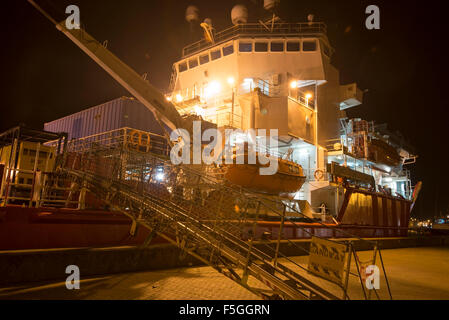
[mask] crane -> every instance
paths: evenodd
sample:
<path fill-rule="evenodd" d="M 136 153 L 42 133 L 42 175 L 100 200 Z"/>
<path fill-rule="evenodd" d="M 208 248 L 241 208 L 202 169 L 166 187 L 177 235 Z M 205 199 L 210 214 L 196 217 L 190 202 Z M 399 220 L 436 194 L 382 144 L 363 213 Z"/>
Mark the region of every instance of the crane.
<path fill-rule="evenodd" d="M 69 38 L 75 44 L 91 58 L 153 113 L 158 120 L 161 121 L 172 130 L 180 128 L 188 128 L 189 126 L 177 111 L 175 106 L 165 98 L 163 94 L 150 83 L 144 79 L 135 71 L 111 52 L 103 45 L 81 28 L 68 30 L 65 25 L 65 21 L 59 23 L 54 19 L 42 8 L 33 0 L 27 0 L 32 5 L 54 24 L 56 28 Z"/>

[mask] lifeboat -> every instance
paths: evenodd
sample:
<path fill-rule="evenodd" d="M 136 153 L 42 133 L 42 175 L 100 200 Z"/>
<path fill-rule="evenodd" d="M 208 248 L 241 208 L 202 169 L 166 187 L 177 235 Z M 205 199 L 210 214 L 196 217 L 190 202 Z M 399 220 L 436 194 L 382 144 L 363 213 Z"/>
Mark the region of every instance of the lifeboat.
<path fill-rule="evenodd" d="M 245 164 L 236 164 L 236 156 L 233 155 L 234 163 L 225 165 L 226 169 L 225 178 L 232 183 L 254 192 L 263 193 L 273 195 L 290 196 L 300 190 L 306 179 L 304 175 L 303 169 L 299 164 L 280 158 L 274 158 L 278 163 L 278 171 L 273 175 L 260 175 L 260 168 L 269 167 L 269 163 L 265 165 L 261 164 L 258 160 L 256 164 L 247 164 L 248 155 L 245 151 Z M 257 160 L 259 158 L 256 152 Z M 272 157 L 270 161 L 274 161 Z"/>
<path fill-rule="evenodd" d="M 393 167 L 396 167 L 400 165 L 402 161 L 402 159 L 396 150 L 391 146 L 387 143 L 381 140 L 373 139 L 368 145 L 368 155 L 369 153 L 368 159 L 374 162 L 382 164 Z"/>

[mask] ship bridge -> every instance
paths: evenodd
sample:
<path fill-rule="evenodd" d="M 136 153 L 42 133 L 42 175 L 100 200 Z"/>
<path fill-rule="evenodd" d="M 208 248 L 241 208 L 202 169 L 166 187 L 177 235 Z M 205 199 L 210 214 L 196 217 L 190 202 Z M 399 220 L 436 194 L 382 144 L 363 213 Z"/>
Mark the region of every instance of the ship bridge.
<path fill-rule="evenodd" d="M 338 70 L 330 63 L 334 50 L 330 44 L 327 35 L 327 25 L 321 22 L 285 23 L 272 21 L 264 23 L 241 23 L 217 33 L 212 33 L 212 37 L 203 39 L 184 47 L 181 59 L 174 64 L 171 82 L 171 92 L 166 98 L 174 103 L 181 114 L 197 114 L 220 127 L 230 127 L 244 130 L 253 129 L 277 129 L 279 133 L 278 137 L 281 155 L 292 149 L 293 160 L 303 165 L 306 170 L 312 172 L 318 168 L 324 168 L 324 153 L 320 158 L 316 146 L 322 145 L 339 134 L 340 130 L 339 118 L 344 118 L 346 109 L 361 104 L 363 96 L 356 84 L 340 85 Z"/>
<path fill-rule="evenodd" d="M 327 29 L 325 23 L 278 23 L 271 25 L 260 23 L 248 23 L 237 25 L 214 34 L 213 42 L 203 39 L 187 46 L 183 50 L 181 60 L 174 64 L 174 75 L 172 79 L 172 89 L 177 90 L 194 86 L 198 87 L 209 79 L 226 79 L 231 76 L 241 83 L 246 79 L 257 78 L 276 84 L 276 79 L 279 75 L 288 73 L 289 77 L 304 80 L 315 80 L 322 81 L 326 80 L 326 74 L 323 59 L 329 60 L 333 52 L 326 35 Z"/>

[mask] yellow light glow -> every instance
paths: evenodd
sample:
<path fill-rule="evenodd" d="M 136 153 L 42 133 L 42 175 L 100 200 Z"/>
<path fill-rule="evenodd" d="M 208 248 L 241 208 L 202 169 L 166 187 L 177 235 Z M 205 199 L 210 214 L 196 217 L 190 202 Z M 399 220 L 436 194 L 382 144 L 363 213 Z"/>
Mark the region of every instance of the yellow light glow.
<path fill-rule="evenodd" d="M 170 102 L 172 101 L 172 98 L 168 96 L 167 98 L 166 96 L 166 100 Z"/>
<path fill-rule="evenodd" d="M 221 90 L 221 84 L 217 81 L 212 81 L 210 84 L 209 83 L 205 89 L 205 96 L 206 98 L 210 98 L 219 94 Z"/>
<path fill-rule="evenodd" d="M 199 105 L 195 105 L 194 107 L 194 111 L 196 115 L 204 117 L 205 115 L 205 109 L 204 109 L 200 106 Z"/>
<path fill-rule="evenodd" d="M 235 83 L 235 79 L 233 77 L 229 77 L 228 80 L 227 79 L 229 85 L 233 86 Z"/>
<path fill-rule="evenodd" d="M 179 103 L 183 101 L 183 99 L 182 95 L 178 94 L 176 96 L 176 101 Z"/>
<path fill-rule="evenodd" d="M 290 84 L 291 89 L 296 89 L 298 86 L 298 82 L 296 81 L 292 81 Z"/>
<path fill-rule="evenodd" d="M 308 100 L 312 99 L 313 95 L 311 93 L 307 93 L 305 97 L 306 97 L 307 101 Z"/>

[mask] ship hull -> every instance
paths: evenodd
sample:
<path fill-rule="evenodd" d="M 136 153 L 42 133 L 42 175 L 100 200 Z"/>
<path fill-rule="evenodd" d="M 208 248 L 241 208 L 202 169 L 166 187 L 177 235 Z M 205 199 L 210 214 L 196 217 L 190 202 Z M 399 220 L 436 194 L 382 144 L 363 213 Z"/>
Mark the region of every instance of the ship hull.
<path fill-rule="evenodd" d="M 141 245 L 150 234 L 145 228 L 138 228 L 134 235 L 131 235 L 132 220 L 120 214 L 107 211 L 82 211 L 70 209 L 26 208 L 19 206 L 8 206 L 0 209 L 0 250 L 15 250 L 36 249 L 129 246 Z M 358 237 L 363 238 L 406 237 L 408 233 L 411 201 L 401 199 L 381 194 L 355 189 L 346 189 L 344 202 L 337 219 L 337 223 L 299 222 L 286 222 L 283 228 L 283 239 L 308 239 L 314 236 L 329 238 L 345 238 Z M 259 221 L 256 230 L 256 238 L 264 238 L 277 241 L 281 225 L 281 221 Z M 160 238 L 154 238 L 152 244 L 167 242 Z M 252 232 L 252 226 L 247 230 Z"/>

